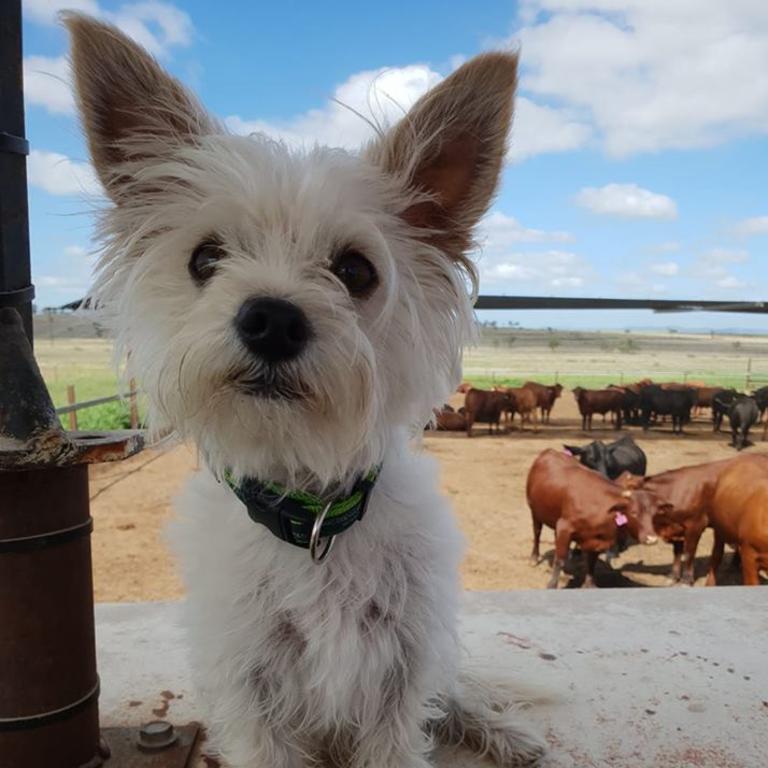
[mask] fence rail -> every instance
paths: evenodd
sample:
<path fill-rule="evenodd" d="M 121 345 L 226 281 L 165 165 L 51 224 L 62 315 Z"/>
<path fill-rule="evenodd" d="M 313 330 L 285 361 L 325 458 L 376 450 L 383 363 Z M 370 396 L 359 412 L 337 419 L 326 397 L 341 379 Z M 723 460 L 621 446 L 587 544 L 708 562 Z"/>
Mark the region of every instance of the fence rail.
<path fill-rule="evenodd" d="M 611 371 L 599 370 L 554 370 L 550 369 L 524 370 L 514 367 L 506 367 L 474 365 L 470 362 L 464 366 L 463 378 L 468 381 L 478 378 L 491 381 L 504 380 L 551 380 L 555 383 L 579 383 L 579 379 L 589 382 L 599 381 L 619 385 L 628 384 L 646 378 L 659 382 L 676 381 L 683 383 L 691 381 L 707 381 L 711 387 L 717 385 L 743 387 L 747 391 L 768 384 L 768 373 L 745 371 L 724 372 L 714 375 L 710 371 L 652 370 L 615 370 Z"/>
<path fill-rule="evenodd" d="M 55 409 L 58 416 L 69 415 L 69 430 L 78 431 L 78 422 L 77 415 L 78 411 L 109 403 L 127 400 L 129 404 L 130 422 L 131 429 L 137 429 L 140 425 L 137 398 L 138 393 L 134 379 L 130 379 L 129 391 L 86 401 L 76 402 L 76 391 L 74 385 L 67 385 L 67 395 L 68 405 Z"/>

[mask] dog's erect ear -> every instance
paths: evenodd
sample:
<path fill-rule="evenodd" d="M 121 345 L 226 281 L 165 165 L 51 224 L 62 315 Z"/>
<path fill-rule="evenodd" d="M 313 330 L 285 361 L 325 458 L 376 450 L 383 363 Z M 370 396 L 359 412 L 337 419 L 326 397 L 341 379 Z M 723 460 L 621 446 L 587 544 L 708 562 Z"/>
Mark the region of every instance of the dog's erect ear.
<path fill-rule="evenodd" d="M 460 261 L 465 262 L 464 252 L 471 242 L 471 230 L 488 208 L 495 192 L 505 153 L 513 109 L 513 101 L 517 78 L 518 54 L 488 53 L 476 57 L 462 66 L 418 101 L 400 123 L 369 148 L 369 158 L 386 171 L 400 177 L 405 185 L 421 194 L 401 214 L 411 226 L 425 230 L 424 237 Z"/>
<path fill-rule="evenodd" d="M 212 131 L 212 122 L 196 101 L 179 82 L 166 73 L 148 53 L 114 27 L 81 14 L 67 13 L 61 16 L 71 35 L 71 62 L 77 100 L 93 163 L 102 182 L 110 196 L 119 203 L 121 187 L 126 178 L 126 167 L 121 167 L 126 161 L 139 162 L 160 158 L 175 146 L 193 141 L 195 137 Z"/>

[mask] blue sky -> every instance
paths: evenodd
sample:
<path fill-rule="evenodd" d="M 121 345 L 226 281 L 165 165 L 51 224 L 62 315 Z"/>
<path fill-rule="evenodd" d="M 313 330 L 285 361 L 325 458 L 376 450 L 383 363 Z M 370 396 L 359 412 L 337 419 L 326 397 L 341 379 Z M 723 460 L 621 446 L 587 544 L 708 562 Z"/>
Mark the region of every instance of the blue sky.
<path fill-rule="evenodd" d="M 739 299 L 768 299 L 768 27 L 766 0 L 617 0 L 427 1 L 378 4 L 188 0 L 174 4 L 152 0 L 132 3 L 103 0 L 23 0 L 27 131 L 33 150 L 29 165 L 33 268 L 39 306 L 57 305 L 79 297 L 87 287 L 91 258 L 92 211 L 100 199 L 69 95 L 65 34 L 55 22 L 58 9 L 75 7 L 109 19 L 145 45 L 235 132 L 262 130 L 296 144 L 318 141 L 353 148 L 370 136 L 365 123 L 334 100 L 392 122 L 418 96 L 470 56 L 491 48 L 521 47 L 522 72 L 516 119 L 500 195 L 478 232 L 482 292 L 504 294 Z M 530 326 L 590 327 L 661 326 L 763 329 L 760 317 L 728 315 L 653 315 L 649 313 L 543 313 L 487 314 L 503 323 L 511 318 Z"/>

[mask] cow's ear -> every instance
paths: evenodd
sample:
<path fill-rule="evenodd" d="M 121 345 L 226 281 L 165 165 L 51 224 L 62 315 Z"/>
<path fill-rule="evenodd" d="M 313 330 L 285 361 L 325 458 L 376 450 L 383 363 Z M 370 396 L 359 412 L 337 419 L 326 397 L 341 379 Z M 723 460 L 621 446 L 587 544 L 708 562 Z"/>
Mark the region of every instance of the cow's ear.
<path fill-rule="evenodd" d="M 397 125 L 368 148 L 367 155 L 369 159 L 397 180 L 402 191 L 402 207 L 399 214 L 420 236 L 472 271 L 472 267 L 465 253 L 471 243 L 473 228 L 488 208 L 495 192 L 504 159 L 513 110 L 513 101 L 517 80 L 518 55 L 511 53 L 487 53 L 471 59 L 421 98 Z"/>
<path fill-rule="evenodd" d="M 583 448 L 575 446 L 571 446 L 564 444 L 563 445 L 564 450 L 574 456 L 581 456 L 583 453 Z"/>
<path fill-rule="evenodd" d="M 149 54 L 116 28 L 81 14 L 68 13 L 61 16 L 71 36 L 71 63 L 77 101 L 94 166 L 103 185 L 113 199 L 119 202 L 127 182 L 145 166 L 164 157 L 176 147 L 193 141 L 202 134 L 212 132 L 213 122 L 180 83 L 165 72 Z"/>

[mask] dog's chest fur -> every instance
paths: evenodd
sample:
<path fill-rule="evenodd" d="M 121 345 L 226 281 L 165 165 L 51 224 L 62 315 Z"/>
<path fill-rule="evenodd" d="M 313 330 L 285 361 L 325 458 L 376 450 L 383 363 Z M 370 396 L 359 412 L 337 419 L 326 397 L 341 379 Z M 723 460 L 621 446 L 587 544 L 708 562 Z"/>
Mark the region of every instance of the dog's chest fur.
<path fill-rule="evenodd" d="M 193 671 L 213 708 L 208 717 L 227 722 L 229 713 L 217 710 L 217 701 L 231 705 L 233 692 L 247 711 L 269 716 L 271 722 L 317 734 L 334 731 L 336 722 L 366 721 L 377 709 L 383 718 L 389 706 L 397 706 L 417 673 L 428 690 L 444 693 L 455 673 L 458 652 L 455 631 L 458 587 L 456 574 L 463 543 L 447 504 L 436 492 L 436 468 L 430 458 L 412 455 L 402 435 L 389 452 L 365 518 L 338 538 L 326 563 L 312 564 L 308 552 L 275 539 L 267 530 L 251 522 L 233 494 L 204 471 L 192 479 L 181 502 L 181 518 L 172 531 L 187 578 Z"/>

